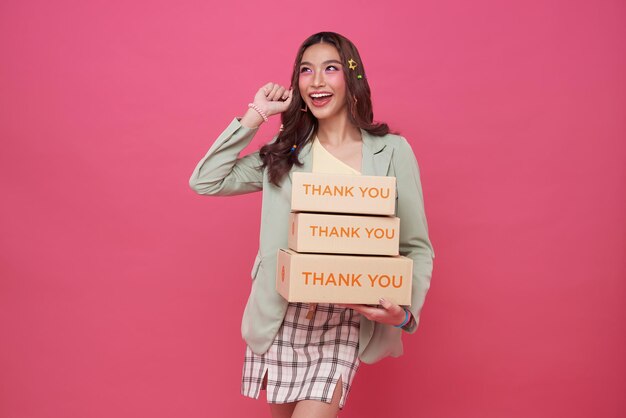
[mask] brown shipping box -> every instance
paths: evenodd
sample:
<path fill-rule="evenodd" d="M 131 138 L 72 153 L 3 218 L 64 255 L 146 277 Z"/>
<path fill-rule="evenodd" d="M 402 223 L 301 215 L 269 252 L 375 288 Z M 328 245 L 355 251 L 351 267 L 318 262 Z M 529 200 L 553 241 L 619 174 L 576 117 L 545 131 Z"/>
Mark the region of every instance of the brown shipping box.
<path fill-rule="evenodd" d="M 276 289 L 288 302 L 336 303 L 378 304 L 381 297 L 400 305 L 410 305 L 413 260 L 402 256 L 360 256 L 298 253 L 288 249 L 279 249 L 277 260 Z"/>
<path fill-rule="evenodd" d="M 343 174 L 332 174 L 301 172 L 293 172 L 292 177 L 292 195 L 291 210 L 298 212 L 319 212 L 382 215 L 394 215 L 396 199 L 396 178 L 385 176 L 367 176 Z"/>
<path fill-rule="evenodd" d="M 289 248 L 298 252 L 346 254 L 381 255 L 399 255 L 399 229 L 400 219 L 396 217 L 380 216 L 362 216 L 293 212 L 290 215 L 290 229 L 288 239 Z"/>

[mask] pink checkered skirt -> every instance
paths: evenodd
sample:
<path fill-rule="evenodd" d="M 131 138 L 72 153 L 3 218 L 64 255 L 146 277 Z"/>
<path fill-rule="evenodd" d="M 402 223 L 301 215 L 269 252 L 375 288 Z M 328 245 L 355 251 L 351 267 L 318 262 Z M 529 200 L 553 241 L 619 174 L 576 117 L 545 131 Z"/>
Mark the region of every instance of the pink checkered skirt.
<path fill-rule="evenodd" d="M 342 394 L 340 402 L 340 408 L 344 407 L 353 379 L 360 363 L 358 357 L 360 314 L 351 309 L 346 309 L 330 304 L 318 304 L 313 318 L 309 320 L 305 317 L 309 309 L 309 303 L 290 303 L 283 322 L 272 344 L 266 353 L 257 355 L 247 346 L 243 368 L 241 393 L 245 396 L 257 399 L 261 390 L 266 389 L 268 403 L 288 403 L 308 399 L 330 403 L 336 385 L 341 377 L 342 383 Z M 266 388 L 262 383 L 267 373 Z"/>

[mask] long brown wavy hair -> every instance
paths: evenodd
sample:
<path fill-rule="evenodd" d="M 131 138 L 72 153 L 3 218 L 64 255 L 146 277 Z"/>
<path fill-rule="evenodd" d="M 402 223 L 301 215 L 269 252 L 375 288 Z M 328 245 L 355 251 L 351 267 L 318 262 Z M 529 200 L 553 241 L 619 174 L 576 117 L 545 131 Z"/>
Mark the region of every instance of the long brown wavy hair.
<path fill-rule="evenodd" d="M 349 120 L 355 127 L 363 129 L 375 136 L 383 136 L 389 133 L 390 129 L 386 123 L 374 123 L 371 99 L 371 92 L 360 55 L 355 45 L 345 37 L 335 32 L 320 32 L 312 35 L 303 42 L 299 49 L 295 61 L 290 85 L 294 88 L 292 102 L 286 111 L 281 114 L 282 129 L 275 140 L 261 147 L 259 152 L 263 168 L 267 167 L 270 182 L 277 186 L 283 178 L 291 169 L 294 164 L 301 168 L 302 164 L 298 158 L 299 152 L 307 141 L 311 141 L 314 137 L 310 134 L 317 129 L 318 121 L 308 108 L 306 112 L 301 111 L 305 103 L 299 91 L 299 68 L 304 52 L 309 46 L 320 43 L 327 43 L 332 45 L 338 50 L 346 83 L 346 94 Z M 358 71 L 349 70 L 348 59 L 354 59 L 358 64 Z M 296 147 L 295 152 L 290 152 L 294 143 Z"/>

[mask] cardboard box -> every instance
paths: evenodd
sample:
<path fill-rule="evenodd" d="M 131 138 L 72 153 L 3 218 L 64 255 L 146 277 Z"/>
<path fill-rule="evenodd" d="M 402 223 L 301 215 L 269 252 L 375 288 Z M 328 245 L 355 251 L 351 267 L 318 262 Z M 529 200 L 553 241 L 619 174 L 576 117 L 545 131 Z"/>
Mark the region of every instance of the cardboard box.
<path fill-rule="evenodd" d="M 381 297 L 400 305 L 410 305 L 413 261 L 404 256 L 363 256 L 316 254 L 303 254 L 287 249 L 279 249 L 277 261 L 276 290 L 290 302 L 378 304 Z"/>
<path fill-rule="evenodd" d="M 292 212 L 289 219 L 290 225 L 288 240 L 289 249 L 299 252 L 373 255 L 399 255 L 399 229 L 400 219 L 396 217 L 378 216 L 361 216 L 297 212 Z"/>
<path fill-rule="evenodd" d="M 300 172 L 293 172 L 292 177 L 292 195 L 291 210 L 299 212 L 323 212 L 378 215 L 394 215 L 396 199 L 396 178 L 385 176 L 370 176 Z"/>

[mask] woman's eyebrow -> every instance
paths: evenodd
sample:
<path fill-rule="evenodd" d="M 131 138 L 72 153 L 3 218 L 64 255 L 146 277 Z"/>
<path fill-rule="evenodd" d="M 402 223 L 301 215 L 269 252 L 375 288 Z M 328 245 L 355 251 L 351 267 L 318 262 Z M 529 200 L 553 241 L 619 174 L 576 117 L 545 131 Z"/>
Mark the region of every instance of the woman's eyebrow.
<path fill-rule="evenodd" d="M 336 63 L 341 65 L 342 63 L 339 61 L 332 59 L 334 60 L 328 60 L 323 62 L 322 65 L 324 65 L 330 63 Z M 299 64 L 301 65 L 308 65 L 313 66 L 313 64 L 309 62 L 305 61 L 304 61 Z"/>

